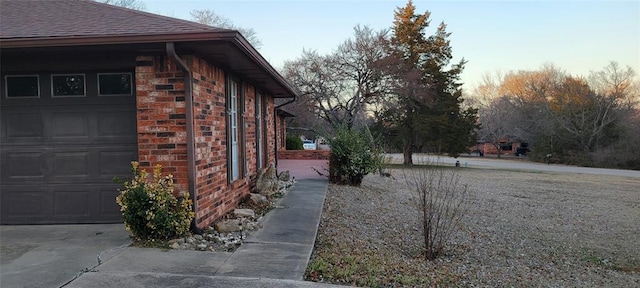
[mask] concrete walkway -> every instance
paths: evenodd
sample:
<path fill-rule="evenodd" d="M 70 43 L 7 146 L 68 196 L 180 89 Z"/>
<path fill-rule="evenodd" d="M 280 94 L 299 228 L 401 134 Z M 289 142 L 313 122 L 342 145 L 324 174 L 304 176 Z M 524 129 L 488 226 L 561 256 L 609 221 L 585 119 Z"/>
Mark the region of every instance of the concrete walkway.
<path fill-rule="evenodd" d="M 268 213 L 260 230 L 252 232 L 243 244 L 234 253 L 171 250 L 125 247 L 105 254 L 106 261 L 68 284 L 64 287 L 231 287 L 333 287 L 329 285 L 302 281 L 307 264 L 313 248 L 328 184 L 327 178 L 316 173 L 326 167 L 326 161 L 281 160 L 278 171 L 289 170 L 297 182 L 289 192 L 277 204 L 277 208 Z"/>

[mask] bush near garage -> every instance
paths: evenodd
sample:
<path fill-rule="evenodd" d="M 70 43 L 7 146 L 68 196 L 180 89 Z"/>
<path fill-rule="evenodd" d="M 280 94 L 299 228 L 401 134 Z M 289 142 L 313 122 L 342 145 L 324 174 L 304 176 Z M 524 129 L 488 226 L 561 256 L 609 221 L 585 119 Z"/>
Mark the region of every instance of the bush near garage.
<path fill-rule="evenodd" d="M 161 176 L 162 166 L 158 165 L 154 167 L 151 177 L 147 171 L 139 168 L 139 163 L 134 161 L 132 167 L 133 179 L 122 183 L 124 188 L 120 189 L 116 201 L 120 205 L 126 229 L 138 240 L 165 240 L 183 236 L 189 232 L 190 224 L 194 217 L 191 200 L 188 193 L 179 197 L 174 197 L 174 183 L 172 175 Z"/>

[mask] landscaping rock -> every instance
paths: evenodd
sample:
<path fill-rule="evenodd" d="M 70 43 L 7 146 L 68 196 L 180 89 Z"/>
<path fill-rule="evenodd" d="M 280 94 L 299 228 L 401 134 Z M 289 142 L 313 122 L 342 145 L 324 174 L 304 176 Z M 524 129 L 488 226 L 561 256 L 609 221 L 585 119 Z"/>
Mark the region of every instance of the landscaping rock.
<path fill-rule="evenodd" d="M 216 229 L 215 230 L 221 233 L 228 233 L 232 232 L 241 231 L 243 227 L 242 226 L 242 221 L 239 219 L 226 219 L 215 223 L 214 228 Z"/>
<path fill-rule="evenodd" d="M 275 166 L 271 165 L 265 169 L 261 169 L 258 174 L 256 182 L 256 190 L 261 194 L 265 196 L 270 196 L 275 193 L 279 191 L 279 181 L 277 176 Z"/>
<path fill-rule="evenodd" d="M 278 176 L 278 180 L 288 182 L 291 178 L 289 170 L 281 172 Z"/>
<path fill-rule="evenodd" d="M 233 211 L 235 217 L 256 218 L 255 217 L 255 212 L 251 209 L 235 209 L 234 212 Z"/>
<path fill-rule="evenodd" d="M 270 204 L 268 198 L 263 195 L 256 193 L 250 193 L 249 203 L 252 205 L 261 206 L 265 206 Z"/>
<path fill-rule="evenodd" d="M 173 249 L 178 249 L 180 248 L 180 244 L 179 244 L 176 242 L 173 243 L 169 246 Z"/>

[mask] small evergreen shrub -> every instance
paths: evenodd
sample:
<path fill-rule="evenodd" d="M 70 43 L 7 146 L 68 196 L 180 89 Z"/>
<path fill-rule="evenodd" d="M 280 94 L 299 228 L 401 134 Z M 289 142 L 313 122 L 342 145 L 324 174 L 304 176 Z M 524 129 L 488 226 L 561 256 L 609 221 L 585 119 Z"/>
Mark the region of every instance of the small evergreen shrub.
<path fill-rule="evenodd" d="M 377 152 L 377 147 L 372 147 L 371 143 L 364 130 L 358 130 L 342 127 L 335 130 L 336 134 L 329 142 L 331 146 L 329 180 L 333 183 L 356 186 L 360 185 L 364 176 L 382 167 L 382 154 Z"/>
<path fill-rule="evenodd" d="M 294 135 L 288 134 L 286 138 L 286 149 L 289 150 L 303 150 L 303 142 L 300 138 L 300 137 Z"/>
<path fill-rule="evenodd" d="M 137 240 L 164 240 L 171 239 L 185 235 L 189 230 L 190 224 L 195 215 L 192 209 L 192 202 L 188 194 L 177 198 L 173 195 L 174 189 L 173 175 L 161 176 L 162 166 L 157 164 L 153 171 L 153 175 L 149 177 L 148 172 L 139 168 L 139 163 L 134 161 L 132 167 L 133 179 L 122 183 L 124 188 L 117 190 L 120 192 L 116 199 L 121 208 L 126 228 Z"/>

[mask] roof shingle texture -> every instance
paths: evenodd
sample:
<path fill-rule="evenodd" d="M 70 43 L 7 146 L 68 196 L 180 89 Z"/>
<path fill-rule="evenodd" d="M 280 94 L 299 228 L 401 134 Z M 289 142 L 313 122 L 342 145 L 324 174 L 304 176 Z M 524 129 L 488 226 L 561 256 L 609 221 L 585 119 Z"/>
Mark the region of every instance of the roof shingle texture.
<path fill-rule="evenodd" d="M 33 38 L 64 37 L 90 37 L 136 35 L 155 35 L 185 33 L 212 32 L 230 31 L 197 23 L 109 5 L 87 0 L 0 0 L 0 39 Z"/>

